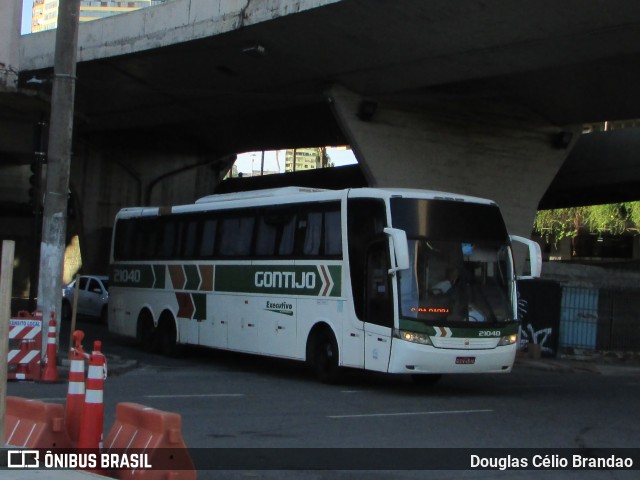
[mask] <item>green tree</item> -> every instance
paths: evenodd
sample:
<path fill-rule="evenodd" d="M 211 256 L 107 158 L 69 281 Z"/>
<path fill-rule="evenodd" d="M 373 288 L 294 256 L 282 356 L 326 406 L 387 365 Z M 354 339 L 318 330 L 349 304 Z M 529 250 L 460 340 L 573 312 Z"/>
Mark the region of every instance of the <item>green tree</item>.
<path fill-rule="evenodd" d="M 592 233 L 606 233 L 618 235 L 628 232 L 640 232 L 640 201 L 610 204 L 565 208 L 549 210 L 542 210 L 537 213 L 534 223 L 534 232 L 544 238 L 545 242 L 554 244 L 567 237 L 574 237 L 581 232 Z"/>

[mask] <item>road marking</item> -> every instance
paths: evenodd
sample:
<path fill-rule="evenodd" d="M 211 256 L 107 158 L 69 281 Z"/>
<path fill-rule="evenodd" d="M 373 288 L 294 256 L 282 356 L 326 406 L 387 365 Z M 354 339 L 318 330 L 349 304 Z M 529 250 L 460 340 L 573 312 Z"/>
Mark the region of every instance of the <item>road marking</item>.
<path fill-rule="evenodd" d="M 342 391 L 341 392 L 341 393 L 345 393 L 349 394 L 354 393 L 361 393 L 361 391 L 357 390 L 344 390 Z"/>
<path fill-rule="evenodd" d="M 483 413 L 491 413 L 495 410 L 486 409 L 481 410 L 466 410 L 444 411 L 409 412 L 385 413 L 363 414 L 341 415 L 337 415 L 327 416 L 327 418 L 337 419 L 352 418 L 382 417 L 407 416 L 430 415 L 441 415 L 460 414 Z"/>
<path fill-rule="evenodd" d="M 160 395 L 146 395 L 143 397 L 150 398 L 190 398 L 213 397 L 242 397 L 246 394 L 226 394 L 182 394 Z"/>

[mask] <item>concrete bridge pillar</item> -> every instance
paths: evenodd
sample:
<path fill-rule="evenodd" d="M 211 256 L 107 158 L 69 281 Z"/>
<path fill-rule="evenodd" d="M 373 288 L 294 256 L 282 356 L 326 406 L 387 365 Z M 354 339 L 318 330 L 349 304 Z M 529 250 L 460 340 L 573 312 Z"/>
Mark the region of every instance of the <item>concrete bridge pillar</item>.
<path fill-rule="evenodd" d="M 539 201 L 565 159 L 578 136 L 579 129 L 555 127 L 513 106 L 491 103 L 466 103 L 450 101 L 425 101 L 425 97 L 418 97 L 409 103 L 407 99 L 378 101 L 366 98 L 335 85 L 328 94 L 336 116 L 352 147 L 357 158 L 371 185 L 378 186 L 430 189 L 483 197 L 496 201 L 501 208 L 510 233 L 529 237 Z"/>

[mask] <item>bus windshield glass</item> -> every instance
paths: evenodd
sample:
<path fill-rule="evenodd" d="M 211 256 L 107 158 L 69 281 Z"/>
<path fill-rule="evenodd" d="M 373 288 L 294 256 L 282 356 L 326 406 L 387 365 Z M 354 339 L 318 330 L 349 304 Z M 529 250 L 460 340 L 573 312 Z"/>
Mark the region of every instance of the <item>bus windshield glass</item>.
<path fill-rule="evenodd" d="M 399 273 L 400 318 L 422 321 L 431 324 L 443 324 L 476 322 L 480 324 L 514 321 L 513 297 L 514 281 L 513 265 L 506 228 L 497 206 L 441 200 L 421 200 L 398 198 L 392 200 L 391 206 L 394 227 L 404 229 L 408 236 L 410 268 Z"/>

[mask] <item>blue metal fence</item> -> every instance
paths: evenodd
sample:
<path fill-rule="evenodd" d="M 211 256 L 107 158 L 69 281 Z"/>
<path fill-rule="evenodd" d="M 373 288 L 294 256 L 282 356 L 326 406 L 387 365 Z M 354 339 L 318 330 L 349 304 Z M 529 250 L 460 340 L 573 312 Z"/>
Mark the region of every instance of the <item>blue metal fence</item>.
<path fill-rule="evenodd" d="M 608 290 L 565 286 L 562 290 L 562 294 L 560 318 L 560 348 L 578 348 L 603 351 L 608 350 L 640 351 L 640 291 Z"/>

